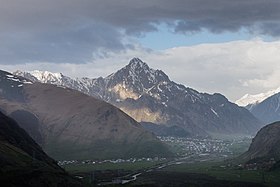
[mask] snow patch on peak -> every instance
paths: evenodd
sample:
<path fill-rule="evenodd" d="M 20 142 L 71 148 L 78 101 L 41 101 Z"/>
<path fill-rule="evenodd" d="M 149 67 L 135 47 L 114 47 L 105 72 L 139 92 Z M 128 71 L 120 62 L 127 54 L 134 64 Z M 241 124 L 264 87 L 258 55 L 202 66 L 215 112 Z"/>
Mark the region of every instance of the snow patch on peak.
<path fill-rule="evenodd" d="M 17 75 L 11 74 L 6 74 L 6 79 L 9 80 L 13 81 L 14 82 L 18 82 L 18 86 L 17 84 L 18 87 L 22 87 L 24 83 L 25 84 L 34 84 L 28 80 L 24 79 L 21 77 Z M 14 87 L 14 85 L 13 85 L 10 87 Z"/>
<path fill-rule="evenodd" d="M 218 117 L 219 117 L 218 113 L 212 108 L 211 107 L 211 111 Z"/>
<path fill-rule="evenodd" d="M 43 71 L 36 70 L 29 72 L 29 73 L 35 77 L 40 81 L 43 82 L 47 80 L 49 80 L 49 81 L 53 79 L 59 80 L 61 79 L 63 75 L 60 73 L 54 73 L 47 71 Z"/>
<path fill-rule="evenodd" d="M 263 101 L 271 96 L 276 94 L 279 93 L 280 93 L 280 87 L 274 90 L 271 90 L 265 93 L 255 94 L 254 95 L 246 94 L 241 98 L 235 102 L 237 105 L 242 106 L 255 105 L 262 102 Z"/>
<path fill-rule="evenodd" d="M 7 74 L 6 76 L 9 78 L 14 78 L 14 75 Z"/>

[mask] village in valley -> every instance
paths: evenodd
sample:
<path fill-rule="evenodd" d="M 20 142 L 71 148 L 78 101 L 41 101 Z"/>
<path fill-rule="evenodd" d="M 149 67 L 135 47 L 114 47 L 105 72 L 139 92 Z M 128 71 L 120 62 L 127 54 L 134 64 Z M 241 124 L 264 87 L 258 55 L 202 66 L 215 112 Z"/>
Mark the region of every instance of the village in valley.
<path fill-rule="evenodd" d="M 244 146 L 243 144 L 247 145 L 251 140 L 247 138 L 239 140 L 231 140 L 209 139 L 204 138 L 202 139 L 196 138 L 174 137 L 158 136 L 158 139 L 165 143 L 169 145 L 176 154 L 175 160 L 185 161 L 183 163 L 191 163 L 211 161 L 224 161 L 238 154 L 236 147 Z M 83 165 L 93 165 L 109 163 L 113 164 L 128 163 L 150 162 L 157 163 L 161 163 L 171 161 L 167 158 L 163 158 L 156 157 L 152 158 L 130 158 L 126 159 L 122 158 L 111 159 L 101 160 L 67 160 L 57 161 L 60 166 L 70 165 L 72 164 Z"/>

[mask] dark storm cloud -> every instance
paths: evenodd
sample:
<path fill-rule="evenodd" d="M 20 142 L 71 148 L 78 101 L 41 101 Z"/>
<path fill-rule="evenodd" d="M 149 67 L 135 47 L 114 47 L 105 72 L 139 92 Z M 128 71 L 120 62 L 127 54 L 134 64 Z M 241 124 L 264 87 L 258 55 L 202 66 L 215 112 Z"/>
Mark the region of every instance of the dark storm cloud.
<path fill-rule="evenodd" d="M 274 0 L 171 0 L 75 0 L 0 0 L 0 39 L 1 43 L 0 48 L 0 63 L 9 62 L 13 62 L 17 63 L 25 61 L 32 61 L 36 60 L 45 61 L 70 62 L 74 63 L 83 62 L 101 49 L 104 51 L 118 51 L 133 47 L 125 42 L 127 35 L 134 36 L 138 36 L 157 29 L 158 23 L 165 23 L 172 27 L 175 32 L 183 33 L 192 32 L 198 32 L 205 29 L 215 33 L 220 33 L 226 31 L 235 32 L 242 28 L 247 29 L 254 33 L 270 35 L 276 37 L 280 36 L 280 0 Z"/>
<path fill-rule="evenodd" d="M 17 63 L 19 57 L 21 61 L 26 62 L 38 61 L 45 62 L 47 61 L 52 62 L 83 63 L 97 55 L 102 56 L 106 55 L 106 50 L 115 51 L 125 50 L 127 48 L 131 48 L 131 46 L 122 43 L 122 34 L 110 26 L 102 24 L 87 24 L 87 25 L 59 28 L 56 30 L 51 28 L 47 30 L 31 31 L 20 32 L 16 30 L 5 33 L 0 37 L 1 44 L 0 49 L 1 63 L 9 63 L 13 62 Z M 104 52 L 100 51 L 100 49 L 104 49 Z"/>

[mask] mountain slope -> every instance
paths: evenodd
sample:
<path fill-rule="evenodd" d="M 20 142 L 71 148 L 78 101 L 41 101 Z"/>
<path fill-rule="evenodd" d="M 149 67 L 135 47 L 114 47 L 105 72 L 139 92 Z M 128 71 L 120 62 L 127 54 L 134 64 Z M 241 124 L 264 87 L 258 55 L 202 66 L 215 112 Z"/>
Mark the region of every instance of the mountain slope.
<path fill-rule="evenodd" d="M 139 122 L 147 122 L 150 124 L 158 124 L 153 127 L 156 128 L 160 125 L 182 129 L 188 134 L 195 136 L 206 136 L 210 134 L 222 133 L 227 134 L 253 134 L 261 127 L 261 123 L 250 113 L 245 109 L 231 103 L 221 94 L 212 94 L 200 93 L 195 90 L 176 83 L 170 80 L 166 74 L 160 70 L 156 70 L 149 68 L 149 66 L 138 58 L 133 58 L 128 65 L 116 72 L 104 78 L 92 79 L 85 78 L 81 79 L 71 79 L 62 75 L 60 80 L 53 82 L 50 80 L 37 79 L 41 76 L 35 76 L 30 73 L 16 72 L 16 74 L 27 77 L 31 76 L 40 82 L 46 82 L 75 89 L 104 100 L 118 107 Z"/>
<path fill-rule="evenodd" d="M 35 143 L 27 133 L 22 129 L 11 119 L 7 117 L 0 112 L 0 162 L 1 166 L 0 171 L 0 181 L 1 185 L 6 186 L 82 186 L 79 182 L 70 177 L 66 172 L 59 167 L 54 160 L 48 157 L 42 150 L 39 145 Z"/>
<path fill-rule="evenodd" d="M 52 155 L 56 156 L 56 151 L 59 150 L 66 154 L 71 154 L 76 157 L 80 157 L 88 155 L 96 156 L 96 158 L 110 156 L 115 158 L 152 156 L 156 156 L 164 153 L 164 146 L 149 133 L 144 130 L 139 124 L 118 109 L 102 101 L 69 89 L 58 88 L 52 85 L 35 84 L 26 86 L 25 90 L 29 103 L 29 105 L 33 112 L 37 114 L 40 119 L 44 119 L 44 131 L 53 132 L 46 136 L 46 150 Z M 73 153 L 73 150 L 66 146 L 67 144 L 71 147 L 74 146 L 79 147 L 79 152 Z M 60 141 L 62 146 L 56 145 Z"/>
<path fill-rule="evenodd" d="M 8 89 L 0 84 L 0 89 L 4 90 L 0 95 L 0 108 L 9 115 L 13 116 L 16 120 L 23 119 L 24 115 L 28 114 L 32 124 L 29 126 L 19 121 L 19 124 L 24 128 L 34 137 L 39 140 L 43 148 L 48 154 L 57 159 L 94 159 L 117 158 L 140 157 L 166 156 L 170 155 L 168 148 L 164 145 L 150 133 L 144 130 L 138 123 L 121 111 L 113 106 L 105 102 L 86 95 L 74 90 L 64 88 L 53 85 L 37 83 L 30 84 L 22 84 L 19 80 L 12 84 L 19 84 L 23 86 L 13 86 L 14 90 L 12 92 L 16 93 L 21 100 L 5 97 L 11 86 Z M 7 78 L 10 74 L 4 71 L 0 72 L 3 85 L 9 85 Z M 14 80 L 19 79 L 15 75 Z"/>
<path fill-rule="evenodd" d="M 248 151 L 239 157 L 243 160 L 265 161 L 269 161 L 272 157 L 273 158 L 277 161 L 279 161 L 280 159 L 280 145 L 279 147 L 280 141 L 280 122 L 276 122 L 262 128 L 257 134 L 253 140 Z"/>

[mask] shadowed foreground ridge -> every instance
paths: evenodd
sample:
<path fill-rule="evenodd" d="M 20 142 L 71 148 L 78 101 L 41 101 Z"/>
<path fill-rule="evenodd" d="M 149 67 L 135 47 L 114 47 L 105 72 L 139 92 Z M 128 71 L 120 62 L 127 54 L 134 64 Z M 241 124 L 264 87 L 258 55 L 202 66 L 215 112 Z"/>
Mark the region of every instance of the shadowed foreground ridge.
<path fill-rule="evenodd" d="M 56 162 L 45 154 L 40 147 L 23 129 L 19 127 L 15 121 L 8 117 L 4 115 L 0 111 L 0 182 L 1 186 L 60 186 L 81 186 L 80 182 L 70 176 L 61 168 L 56 164 Z"/>
<path fill-rule="evenodd" d="M 279 147 L 280 141 L 280 122 L 275 122 L 264 127 L 260 130 L 252 141 L 249 150 L 240 157 L 241 158 L 247 161 L 250 160 L 250 162 L 257 162 L 268 161 L 271 159 L 275 159 L 275 161 L 279 161 L 280 159 L 280 145 Z"/>

